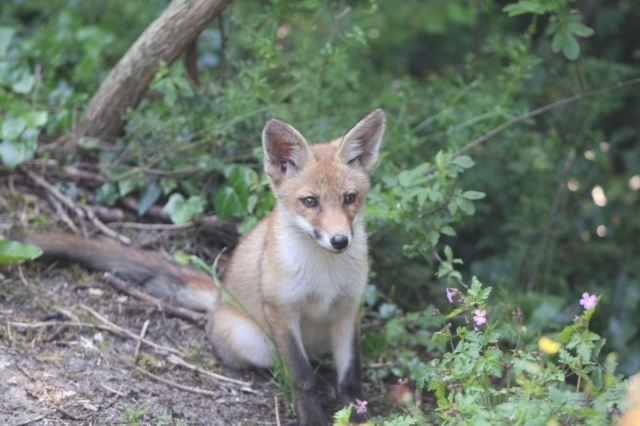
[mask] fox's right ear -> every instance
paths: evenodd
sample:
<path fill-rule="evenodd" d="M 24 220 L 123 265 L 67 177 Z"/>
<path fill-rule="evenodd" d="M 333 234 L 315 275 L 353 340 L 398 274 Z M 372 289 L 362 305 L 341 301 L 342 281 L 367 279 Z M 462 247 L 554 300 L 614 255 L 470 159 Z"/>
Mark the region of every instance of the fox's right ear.
<path fill-rule="evenodd" d="M 264 165 L 267 175 L 270 176 L 274 184 L 278 184 L 279 180 L 286 175 L 298 172 L 312 156 L 310 148 L 302 135 L 294 128 L 284 121 L 273 118 L 266 123 L 262 133 L 262 140 L 264 152 Z"/>

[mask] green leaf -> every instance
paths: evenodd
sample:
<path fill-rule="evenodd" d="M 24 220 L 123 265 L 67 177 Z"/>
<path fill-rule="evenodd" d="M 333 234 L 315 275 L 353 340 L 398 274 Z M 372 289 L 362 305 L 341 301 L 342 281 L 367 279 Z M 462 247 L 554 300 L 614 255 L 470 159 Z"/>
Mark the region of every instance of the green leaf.
<path fill-rule="evenodd" d="M 2 239 L 0 239 L 0 264 L 2 265 L 18 263 L 28 260 L 32 260 L 42 255 L 42 250 L 38 247 L 34 245 Z"/>
<path fill-rule="evenodd" d="M 483 199 L 486 195 L 485 193 L 477 191 L 465 191 L 461 196 L 469 200 L 474 200 Z"/>
<path fill-rule="evenodd" d="M 29 111 L 21 115 L 21 118 L 25 121 L 27 126 L 35 128 L 41 128 L 46 124 L 48 119 L 48 115 L 47 111 Z"/>
<path fill-rule="evenodd" d="M 137 179 L 126 179 L 118 182 L 118 190 L 121 197 L 125 197 L 127 195 L 131 193 L 139 187 L 141 182 Z"/>
<path fill-rule="evenodd" d="M 450 236 L 455 236 L 456 234 L 455 230 L 452 227 L 448 226 L 444 226 L 440 231 L 442 234 Z"/>
<path fill-rule="evenodd" d="M 352 406 L 348 405 L 335 413 L 334 416 L 334 426 L 348 426 L 350 423 L 350 419 L 352 411 Z"/>
<path fill-rule="evenodd" d="M 173 223 L 177 225 L 182 225 L 187 223 L 195 216 L 204 212 L 205 204 L 205 200 L 200 196 L 191 196 L 186 201 L 181 194 L 173 194 L 169 199 L 163 210 L 169 214 Z"/>
<path fill-rule="evenodd" d="M 13 83 L 12 88 L 13 91 L 20 94 L 26 94 L 30 93 L 35 85 L 35 78 L 30 72 L 23 71 L 20 75 L 19 79 Z"/>
<path fill-rule="evenodd" d="M 18 139 L 26 128 L 28 124 L 21 118 L 10 118 L 5 120 L 2 126 L 1 135 L 2 139 L 7 140 L 13 141 Z"/>
<path fill-rule="evenodd" d="M 570 60 L 575 60 L 579 57 L 580 53 L 580 48 L 579 44 L 575 38 L 571 35 L 567 35 L 564 39 L 563 46 L 562 45 L 563 54 Z"/>
<path fill-rule="evenodd" d="M 4 140 L 0 145 L 0 158 L 5 166 L 11 168 L 16 166 L 31 158 L 35 152 L 37 147 L 37 144 L 35 140 L 28 140 L 14 141 Z"/>
<path fill-rule="evenodd" d="M 580 22 L 574 22 L 569 25 L 569 27 L 570 31 L 575 35 L 581 37 L 588 37 L 594 34 L 594 30 L 591 28 L 585 25 Z"/>
<path fill-rule="evenodd" d="M 139 201 L 138 210 L 138 216 L 144 216 L 146 213 L 153 205 L 158 199 L 162 193 L 162 189 L 156 181 L 152 181 L 146 185 L 145 189 Z"/>
<path fill-rule="evenodd" d="M 464 198 L 458 198 L 457 200 L 457 204 L 460 209 L 461 210 L 468 215 L 472 215 L 475 211 L 475 207 L 473 203 Z"/>
<path fill-rule="evenodd" d="M 451 312 L 444 318 L 449 319 L 455 318 L 464 312 L 464 308 L 460 307 L 455 309 Z"/>
<path fill-rule="evenodd" d="M 544 14 L 552 9 L 550 7 L 548 3 L 546 4 L 539 1 L 527 1 L 523 0 L 516 3 L 510 4 L 506 6 L 502 10 L 507 13 L 508 13 L 509 17 L 517 16 L 528 13 L 540 15 Z"/>
<path fill-rule="evenodd" d="M 14 28 L 8 27 L 0 27 L 0 58 L 3 58 L 7 54 L 9 45 L 10 45 L 12 39 L 16 32 Z"/>
<path fill-rule="evenodd" d="M 471 157 L 465 155 L 454 158 L 452 161 L 455 164 L 461 167 L 466 169 L 470 168 L 475 164 Z"/>
<path fill-rule="evenodd" d="M 244 211 L 243 206 L 236 192 L 231 187 L 226 187 L 216 192 L 214 200 L 214 205 L 216 213 L 221 220 L 225 220 L 243 215 Z"/>

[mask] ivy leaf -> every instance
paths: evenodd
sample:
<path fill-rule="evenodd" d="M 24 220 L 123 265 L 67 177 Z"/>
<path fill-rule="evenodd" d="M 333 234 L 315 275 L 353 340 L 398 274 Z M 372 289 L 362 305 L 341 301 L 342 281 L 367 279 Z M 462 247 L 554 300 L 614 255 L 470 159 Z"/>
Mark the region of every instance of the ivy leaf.
<path fill-rule="evenodd" d="M 0 265 L 19 263 L 28 260 L 32 260 L 42 255 L 42 250 L 38 247 L 34 245 L 2 239 L 0 239 Z"/>
<path fill-rule="evenodd" d="M 0 58 L 2 58 L 6 55 L 7 51 L 12 39 L 15 34 L 15 29 L 10 27 L 0 27 Z"/>
<path fill-rule="evenodd" d="M 18 141 L 4 140 L 0 145 L 0 158 L 5 166 L 11 168 L 16 166 L 31 158 L 37 147 L 37 142 L 34 140 L 22 140 Z"/>
<path fill-rule="evenodd" d="M 222 221 L 244 214 L 244 210 L 240 199 L 235 191 L 229 187 L 225 187 L 215 193 L 214 204 L 216 213 Z"/>
<path fill-rule="evenodd" d="M 23 119 L 19 118 L 9 118 L 3 122 L 1 133 L 2 139 L 13 141 L 18 139 L 26 128 L 27 124 Z"/>
<path fill-rule="evenodd" d="M 169 199 L 163 210 L 168 213 L 173 223 L 177 225 L 183 225 L 187 223 L 195 216 L 204 212 L 205 204 L 205 200 L 200 196 L 190 196 L 187 200 L 180 194 L 173 194 Z"/>
<path fill-rule="evenodd" d="M 35 85 L 35 78 L 29 71 L 23 71 L 19 74 L 19 78 L 13 83 L 12 88 L 13 91 L 20 94 L 26 94 L 30 93 Z"/>
<path fill-rule="evenodd" d="M 138 210 L 138 216 L 144 216 L 147 212 L 159 198 L 162 192 L 161 186 L 155 181 L 151 181 L 150 183 L 146 185 L 145 189 L 139 201 Z"/>
<path fill-rule="evenodd" d="M 40 128 L 44 126 L 48 120 L 48 115 L 47 111 L 29 111 L 21 115 L 21 117 L 25 122 L 27 126 L 34 128 Z"/>

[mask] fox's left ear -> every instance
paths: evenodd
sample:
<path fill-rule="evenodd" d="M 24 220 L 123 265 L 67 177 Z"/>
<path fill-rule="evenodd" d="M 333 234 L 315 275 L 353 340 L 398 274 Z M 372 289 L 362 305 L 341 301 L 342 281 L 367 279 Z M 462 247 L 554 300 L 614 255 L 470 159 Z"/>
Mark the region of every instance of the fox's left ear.
<path fill-rule="evenodd" d="M 370 113 L 353 127 L 343 138 L 338 149 L 338 155 L 350 166 L 360 168 L 369 173 L 373 170 L 378 157 L 378 153 L 384 132 L 385 128 L 385 112 L 381 109 L 376 109 Z"/>

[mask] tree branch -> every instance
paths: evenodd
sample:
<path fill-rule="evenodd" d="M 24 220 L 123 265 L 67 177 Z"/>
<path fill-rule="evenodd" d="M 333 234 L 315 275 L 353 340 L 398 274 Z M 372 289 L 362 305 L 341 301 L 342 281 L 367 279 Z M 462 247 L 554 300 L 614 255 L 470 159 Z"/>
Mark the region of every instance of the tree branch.
<path fill-rule="evenodd" d="M 121 135 L 124 128 L 123 116 L 127 109 L 136 107 L 146 92 L 161 63 L 171 64 L 192 44 L 208 23 L 225 9 L 230 0 L 172 0 L 168 7 L 144 32 L 130 48 L 102 83 L 90 102 L 78 127 L 76 136 L 85 136 L 111 140 Z"/>

